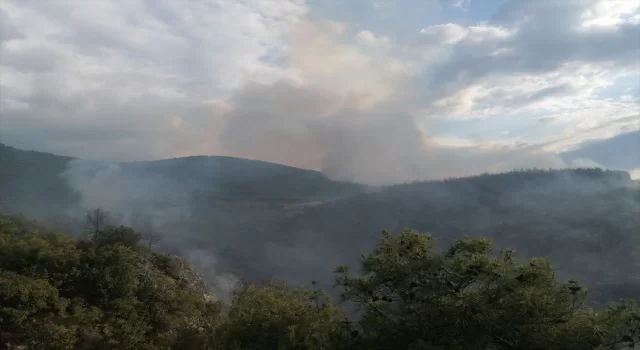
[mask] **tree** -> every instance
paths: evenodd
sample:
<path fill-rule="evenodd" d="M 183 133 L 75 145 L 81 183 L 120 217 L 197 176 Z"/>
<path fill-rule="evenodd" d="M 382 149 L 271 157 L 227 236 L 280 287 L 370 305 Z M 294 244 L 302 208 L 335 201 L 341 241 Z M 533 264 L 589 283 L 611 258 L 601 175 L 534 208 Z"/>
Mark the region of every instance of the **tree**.
<path fill-rule="evenodd" d="M 133 248 L 141 236 L 129 227 L 106 226 L 90 241 L 44 231 L 38 224 L 20 217 L 13 218 L 0 215 L 0 348 L 57 349 L 200 349 L 237 350 L 241 349 L 324 350 L 406 349 L 411 350 L 469 349 L 486 350 L 519 349 L 622 349 L 640 342 L 640 311 L 635 303 L 627 301 L 614 303 L 599 311 L 586 306 L 586 289 L 576 281 L 557 283 L 551 263 L 539 258 L 519 261 L 511 249 L 495 253 L 487 238 L 468 238 L 460 240 L 443 252 L 436 250 L 433 237 L 408 230 L 396 236 L 384 231 L 376 248 L 362 258 L 362 273 L 353 275 L 345 265 L 336 269 L 336 281 L 343 291 L 343 298 L 361 308 L 352 320 L 348 320 L 344 309 L 335 306 L 322 290 L 288 286 L 283 283 L 242 286 L 236 289 L 231 305 L 224 308 L 203 288 L 190 286 L 185 281 L 185 265 L 169 254 L 145 253 Z"/>
<path fill-rule="evenodd" d="M 467 238 L 458 241 L 444 253 L 436 252 L 434 238 L 407 229 L 397 236 L 385 231 L 374 251 L 362 258 L 362 275 L 351 275 L 347 267 L 341 266 L 336 269 L 336 283 L 344 289 L 343 298 L 362 307 L 363 315 L 359 322 L 362 332 L 362 345 L 370 349 L 586 349 L 630 343 L 638 338 L 640 331 L 634 317 L 640 318 L 637 307 L 632 304 L 613 307 L 614 313 L 598 313 L 585 306 L 586 290 L 575 281 L 561 284 L 556 282 L 553 269 L 547 260 L 538 258 L 522 263 L 517 262 L 514 251 L 506 250 L 494 255 L 490 240 L 483 238 Z"/>
<path fill-rule="evenodd" d="M 58 327 L 57 336 L 52 339 L 47 336 L 55 326 L 56 321 L 60 321 L 64 316 L 64 311 L 67 306 L 67 301 L 59 296 L 58 290 L 44 279 L 34 279 L 8 271 L 0 270 L 0 348 L 9 344 L 29 344 L 35 348 L 43 348 L 48 342 L 49 348 L 58 348 L 59 343 L 73 343 L 73 331 L 63 326 Z"/>
<path fill-rule="evenodd" d="M 152 229 L 148 230 L 141 233 L 141 238 L 146 241 L 147 241 L 147 249 L 150 253 L 152 245 L 156 244 L 161 241 L 165 237 L 162 233 L 155 231 Z"/>
<path fill-rule="evenodd" d="M 100 231 L 107 225 L 108 215 L 109 214 L 99 207 L 87 212 L 85 218 L 88 234 L 92 237 L 99 235 Z"/>
<path fill-rule="evenodd" d="M 187 286 L 165 272 L 149 254 L 142 254 L 132 247 L 139 241 L 139 234 L 129 227 L 104 226 L 91 241 L 75 239 L 68 235 L 37 231 L 29 231 L 29 227 L 39 227 L 24 219 L 0 216 L 0 349 L 150 349 L 203 348 L 207 343 L 207 335 L 213 333 L 219 322 L 220 307 L 201 291 Z"/>
<path fill-rule="evenodd" d="M 152 217 L 150 215 L 138 210 L 134 210 L 132 213 L 130 218 L 132 227 L 141 233 L 141 239 L 147 242 L 147 249 L 150 253 L 152 245 L 159 243 L 164 238 L 163 234 L 155 229 L 154 226 Z"/>
<path fill-rule="evenodd" d="M 251 285 L 237 291 L 234 297 L 228 317 L 228 322 L 221 327 L 220 334 L 223 344 L 222 349 L 252 349 L 259 350 L 263 349 L 302 350 L 339 349 L 342 342 L 342 334 L 346 317 L 344 311 L 332 305 L 326 294 L 305 288 L 291 288 L 282 283 L 272 283 L 261 287 Z"/>

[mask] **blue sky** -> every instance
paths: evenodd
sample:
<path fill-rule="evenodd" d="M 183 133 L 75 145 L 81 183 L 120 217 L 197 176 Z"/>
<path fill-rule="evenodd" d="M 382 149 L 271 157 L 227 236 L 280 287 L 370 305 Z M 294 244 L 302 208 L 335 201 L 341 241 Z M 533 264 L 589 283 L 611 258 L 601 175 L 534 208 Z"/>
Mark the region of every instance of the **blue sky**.
<path fill-rule="evenodd" d="M 573 167 L 572 160 L 557 156 L 593 141 L 607 139 L 640 129 L 640 3 L 626 0 L 204 0 L 181 2 L 166 0 L 25 1 L 11 0 L 0 3 L 2 57 L 0 61 L 0 140 L 17 147 L 110 161 L 157 159 L 197 154 L 218 154 L 265 160 L 324 171 L 333 177 L 375 183 L 413 180 L 505 170 L 515 167 Z"/>
<path fill-rule="evenodd" d="M 445 23 L 455 23 L 471 25 L 489 20 L 498 10 L 503 0 L 490 0 L 462 2 L 454 1 L 396 0 L 355 0 L 351 1 L 337 0 L 316 0 L 309 2 L 313 16 L 317 18 L 330 18 L 334 20 L 349 23 L 359 28 L 385 34 L 391 37 L 401 39 L 409 36 L 427 26 Z"/>

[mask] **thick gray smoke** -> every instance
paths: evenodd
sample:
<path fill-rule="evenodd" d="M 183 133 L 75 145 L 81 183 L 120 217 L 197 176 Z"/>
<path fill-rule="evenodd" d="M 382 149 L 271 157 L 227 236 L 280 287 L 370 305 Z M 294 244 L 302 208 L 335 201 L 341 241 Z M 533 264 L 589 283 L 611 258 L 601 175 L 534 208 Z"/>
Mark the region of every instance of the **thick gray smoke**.
<path fill-rule="evenodd" d="M 108 211 L 122 215 L 121 224 L 131 225 L 135 213 L 142 208 L 155 226 L 162 227 L 172 222 L 183 220 L 188 217 L 188 192 L 184 192 L 187 186 L 178 183 L 174 180 L 155 174 L 138 174 L 132 169 L 124 170 L 122 165 L 114 163 L 80 160 L 73 160 L 68 163 L 68 169 L 61 175 L 66 179 L 73 189 L 81 194 L 81 206 L 86 209 L 101 207 Z M 171 198 L 171 205 L 159 208 L 153 204 L 162 198 Z"/>
<path fill-rule="evenodd" d="M 396 231 L 409 227 L 436 234 L 439 240 L 446 242 L 466 234 L 495 236 L 500 244 L 518 249 L 523 256 L 542 255 L 552 257 L 560 269 L 560 277 L 577 276 L 589 282 L 605 280 L 624 284 L 638 263 L 636 255 L 637 240 L 628 234 L 638 222 L 631 214 L 640 210 L 636 188 L 624 178 L 609 180 L 560 173 L 530 178 L 526 175 L 456 183 L 419 184 L 380 188 L 367 194 L 326 201 L 313 207 L 289 211 L 278 203 L 251 203 L 240 193 L 228 198 L 194 203 L 194 193 L 207 194 L 226 184 L 215 181 L 212 175 L 221 171 L 220 164 L 207 158 L 199 158 L 188 167 L 185 160 L 117 164 L 77 160 L 71 161 L 63 176 L 74 190 L 81 194 L 81 206 L 73 211 L 81 215 L 87 210 L 99 206 L 112 213 L 118 222 L 136 227 L 149 227 L 166 235 L 158 248 L 180 255 L 195 265 L 208 280 L 222 299 L 228 301 L 239 276 L 246 278 L 246 273 L 268 278 L 279 278 L 303 284 L 316 279 L 321 287 L 331 292 L 331 270 L 343 262 L 357 267 L 358 257 L 372 249 L 380 230 L 386 228 Z M 383 159 L 402 171 L 403 176 L 456 173 L 461 175 L 479 165 L 491 164 L 487 172 L 500 172 L 516 167 L 560 167 L 566 164 L 549 156 L 532 157 L 535 153 L 525 147 L 506 150 L 469 150 L 465 153 L 424 149 L 429 143 L 417 143 L 409 122 L 384 124 L 385 118 L 380 116 L 377 123 L 368 123 L 365 128 L 341 122 L 342 118 L 317 120 L 301 131 L 330 151 L 321 159 L 326 172 L 337 178 L 365 176 L 373 183 L 397 176 L 398 171 L 376 164 L 376 159 Z M 394 155 L 408 149 L 415 150 L 407 157 L 429 156 L 432 163 L 406 167 L 409 159 L 395 159 Z M 380 145 L 364 136 L 374 133 L 389 134 L 390 146 Z M 246 171 L 259 178 L 250 168 L 233 170 L 232 177 Z M 243 146 L 247 136 L 239 134 L 234 144 Z M 580 159 L 575 165 L 596 165 L 592 160 Z M 441 168 L 430 169 L 431 164 L 440 164 Z M 357 171 L 368 167 L 370 173 Z M 450 163 L 451 158 L 461 163 Z"/>
<path fill-rule="evenodd" d="M 251 85 L 240 91 L 232 100 L 235 108 L 227 114 L 221 140 L 230 153 L 254 159 L 261 159 L 306 168 L 320 169 L 331 178 L 359 182 L 374 185 L 384 185 L 411 181 L 463 176 L 481 173 L 494 173 L 520 168 L 564 168 L 568 166 L 560 157 L 526 146 L 465 147 L 447 148 L 439 146 L 419 129 L 418 120 L 405 110 L 397 109 L 376 110 L 351 107 L 357 103 L 348 99 L 357 96 L 343 95 L 317 87 L 298 86 L 291 82 L 282 81 L 272 85 Z"/>
<path fill-rule="evenodd" d="M 80 160 L 73 160 L 68 163 L 68 168 L 61 176 L 66 179 L 72 190 L 81 194 L 79 208 L 74 208 L 68 214 L 79 219 L 88 211 L 100 207 L 108 213 L 108 222 L 112 224 L 123 224 L 141 230 L 144 238 L 145 233 L 154 233 L 162 239 L 155 248 L 177 254 L 192 263 L 207 279 L 221 300 L 229 301 L 234 285 L 239 279 L 232 274 L 224 271 L 220 268 L 221 259 L 215 252 L 213 247 L 197 247 L 187 239 L 193 235 L 189 230 L 189 223 L 193 220 L 190 208 L 190 196 L 193 190 L 207 185 L 191 179 L 183 182 L 159 173 L 142 170 L 144 163 L 126 163 L 120 164 L 104 162 Z"/>

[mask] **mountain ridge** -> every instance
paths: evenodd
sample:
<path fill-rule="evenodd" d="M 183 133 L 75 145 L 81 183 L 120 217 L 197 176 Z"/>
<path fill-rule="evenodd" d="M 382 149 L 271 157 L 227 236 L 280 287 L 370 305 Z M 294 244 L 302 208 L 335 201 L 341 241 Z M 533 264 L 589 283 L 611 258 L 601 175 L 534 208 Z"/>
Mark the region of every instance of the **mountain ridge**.
<path fill-rule="evenodd" d="M 621 296 L 640 290 L 635 277 L 640 269 L 640 238 L 637 234 L 640 226 L 640 186 L 626 172 L 597 169 L 523 170 L 499 174 L 483 174 L 472 177 L 408 183 L 382 187 L 336 182 L 317 172 L 247 160 L 198 156 L 170 160 L 118 164 L 77 160 L 34 152 L 11 151 L 0 146 L 0 212 L 24 212 L 38 219 L 56 217 L 66 232 L 82 233 L 82 223 L 87 209 L 102 207 L 113 214 L 111 219 L 143 231 L 161 231 L 166 236 L 159 246 L 161 250 L 187 258 L 215 278 L 221 273 L 229 272 L 241 279 L 252 281 L 278 277 L 301 284 L 315 278 L 330 290 L 330 268 L 344 262 L 357 265 L 357 257 L 373 248 L 376 234 L 383 229 L 394 231 L 410 228 L 431 233 L 444 245 L 465 236 L 492 236 L 499 247 L 510 247 L 520 250 L 524 256 L 546 256 L 557 264 L 559 273 L 589 281 L 607 281 L 600 289 L 603 294 Z"/>

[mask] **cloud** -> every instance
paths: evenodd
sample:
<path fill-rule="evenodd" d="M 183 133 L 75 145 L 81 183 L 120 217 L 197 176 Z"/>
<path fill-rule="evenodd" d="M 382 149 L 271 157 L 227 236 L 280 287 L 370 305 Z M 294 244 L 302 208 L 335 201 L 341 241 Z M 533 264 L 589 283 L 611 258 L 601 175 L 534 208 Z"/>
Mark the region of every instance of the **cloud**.
<path fill-rule="evenodd" d="M 579 148 L 563 154 L 563 158 L 568 159 L 591 159 L 596 162 L 609 169 L 628 170 L 636 169 L 640 167 L 640 153 L 633 150 L 640 150 L 640 124 L 637 131 L 626 132 L 613 137 L 602 140 L 596 139 L 582 144 Z M 615 131 L 610 134 L 616 134 Z"/>
<path fill-rule="evenodd" d="M 639 44 L 640 26 L 628 17 L 638 13 L 638 6 L 619 6 L 608 7 L 606 1 L 520 1 L 513 0 L 505 3 L 493 19 L 485 24 L 467 27 L 452 23 L 433 26 L 422 29 L 419 41 L 422 45 L 418 50 L 428 52 L 445 51 L 441 59 L 426 68 L 423 77 L 431 97 L 428 101 L 456 115 L 475 112 L 482 113 L 475 108 L 485 105 L 502 105 L 494 99 L 487 100 L 487 90 L 492 89 L 497 98 L 521 101 L 505 109 L 499 109 L 494 113 L 504 113 L 523 106 L 540 102 L 539 96 L 563 98 L 582 94 L 581 98 L 590 98 L 595 88 L 606 85 L 617 76 L 638 71 L 637 59 L 640 45 L 628 45 L 634 42 Z M 619 21 L 605 28 L 588 26 L 591 17 L 585 15 L 616 17 Z M 608 9 L 605 14 L 596 11 L 602 7 Z"/>
<path fill-rule="evenodd" d="M 215 124 L 204 111 L 203 102 L 212 99 L 223 99 L 248 80 L 272 82 L 290 74 L 283 62 L 288 50 L 288 36 L 308 11 L 304 3 L 297 1 L 250 1 L 241 3 L 236 1 L 198 2 L 179 4 L 169 1 L 146 2 L 133 0 L 125 3 L 117 1 L 86 2 L 64 1 L 41 3 L 15 1 L 3 2 L 0 8 L 7 21 L 3 23 L 3 33 L 15 33 L 2 36 L 2 141 L 24 147 L 35 148 L 84 157 L 125 160 L 166 157 L 173 150 L 203 149 L 202 143 L 210 144 L 211 134 L 199 134 L 200 129 Z M 208 152 L 217 152 L 214 146 Z"/>
<path fill-rule="evenodd" d="M 377 0 L 372 3 L 372 7 L 377 11 L 383 11 L 388 10 L 392 8 L 396 5 L 396 1 L 392 0 Z"/>
<path fill-rule="evenodd" d="M 64 0 L 44 3 L 17 1 L 3 2 L 0 6 L 2 24 L 1 141 L 23 148 L 36 149 L 93 159 L 122 160 L 154 159 L 195 154 L 235 155 L 322 170 L 334 178 L 383 183 L 469 174 L 513 167 L 549 167 L 566 166 L 553 154 L 575 148 L 585 141 L 613 136 L 638 127 L 640 112 L 638 101 L 623 95 L 602 97 L 599 90 L 612 86 L 619 77 L 638 75 L 638 41 L 640 26 L 638 7 L 627 1 L 536 1 L 512 0 L 503 2 L 495 15 L 483 22 L 450 21 L 417 27 L 409 38 L 373 25 L 368 27 L 324 17 L 303 0 L 218 1 L 214 2 L 130 1 L 77 2 Z M 498 132 L 476 138 L 457 130 L 440 130 L 430 127 L 437 120 L 481 121 Z M 397 16 L 404 7 L 394 1 L 378 1 L 372 6 L 387 16 Z M 458 4 L 472 11 L 467 0 Z"/>
<path fill-rule="evenodd" d="M 369 46 L 385 46 L 389 45 L 390 38 L 383 36 L 379 36 L 374 33 L 370 31 L 363 30 L 359 32 L 356 36 L 356 40 L 360 45 Z"/>
<path fill-rule="evenodd" d="M 472 0 L 453 0 L 453 6 L 460 9 L 464 11 L 466 11 L 468 10 Z"/>

